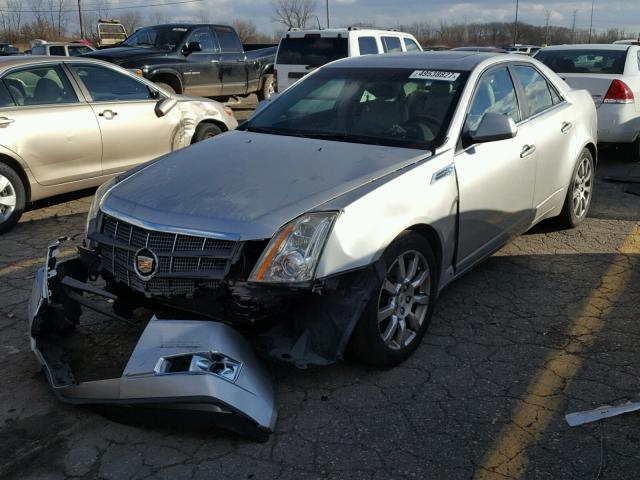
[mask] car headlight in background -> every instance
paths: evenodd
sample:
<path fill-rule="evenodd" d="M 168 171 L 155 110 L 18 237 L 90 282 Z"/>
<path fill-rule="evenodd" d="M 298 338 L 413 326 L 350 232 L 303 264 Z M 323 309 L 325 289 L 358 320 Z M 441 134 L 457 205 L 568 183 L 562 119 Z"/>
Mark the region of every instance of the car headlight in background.
<path fill-rule="evenodd" d="M 318 262 L 325 243 L 337 216 L 337 212 L 306 214 L 294 220 L 280 229 L 272 239 L 258 261 L 250 276 L 249 281 L 281 283 L 296 282 L 304 282 L 313 280 Z"/>
<path fill-rule="evenodd" d="M 96 190 L 93 201 L 87 215 L 86 227 L 85 234 L 89 234 L 90 232 L 94 231 L 96 227 L 95 222 L 100 208 L 100 204 L 106 193 L 114 186 L 118 183 L 119 179 L 118 177 L 115 177 L 110 180 L 104 183 Z"/>

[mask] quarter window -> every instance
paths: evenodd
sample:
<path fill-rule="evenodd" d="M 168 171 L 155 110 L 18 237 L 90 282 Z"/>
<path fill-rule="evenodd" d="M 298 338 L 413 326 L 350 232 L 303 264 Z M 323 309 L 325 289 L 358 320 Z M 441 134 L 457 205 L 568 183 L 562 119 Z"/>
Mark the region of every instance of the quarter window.
<path fill-rule="evenodd" d="M 512 118 L 515 122 L 519 122 L 521 118 L 514 85 L 510 75 L 506 67 L 502 67 L 491 71 L 484 75 L 478 84 L 469 112 L 467 120 L 467 128 L 471 131 L 475 131 L 478 127 L 483 116 L 489 112 L 501 113 L 507 115 Z"/>
<path fill-rule="evenodd" d="M 146 85 L 141 82 L 108 68 L 92 65 L 84 65 L 70 64 L 70 66 L 80 79 L 89 92 L 93 100 L 97 102 L 108 101 L 147 100 L 152 98 L 150 89 Z"/>
<path fill-rule="evenodd" d="M 400 39 L 399 37 L 392 37 L 382 36 L 382 40 L 384 52 L 401 52 L 402 50 Z"/>
<path fill-rule="evenodd" d="M 78 99 L 67 77 L 58 66 L 38 66 L 8 73 L 3 79 L 3 83 L 9 91 L 16 105 L 20 106 L 29 105 L 50 105 L 76 103 Z"/>
<path fill-rule="evenodd" d="M 420 51 L 420 49 L 416 42 L 409 38 L 404 38 L 404 40 L 407 52 L 414 51 Z"/>
<path fill-rule="evenodd" d="M 215 31 L 222 51 L 225 52 L 242 52 L 242 45 L 239 40 L 239 38 L 235 32 L 235 31 L 230 28 L 226 27 L 215 27 Z"/>
<path fill-rule="evenodd" d="M 189 42 L 196 42 L 200 43 L 202 49 L 201 52 L 204 53 L 214 53 L 217 49 L 214 43 L 213 35 L 208 27 L 201 27 L 195 29 L 192 33 L 188 41 Z"/>
<path fill-rule="evenodd" d="M 524 90 L 528 108 L 528 116 L 532 116 L 551 108 L 554 104 L 549 86 L 546 79 L 534 68 L 526 66 L 516 66 L 515 69 L 516 74 Z"/>
<path fill-rule="evenodd" d="M 359 50 L 361 55 L 374 54 L 378 54 L 378 48 L 377 43 L 375 37 L 358 37 Z"/>

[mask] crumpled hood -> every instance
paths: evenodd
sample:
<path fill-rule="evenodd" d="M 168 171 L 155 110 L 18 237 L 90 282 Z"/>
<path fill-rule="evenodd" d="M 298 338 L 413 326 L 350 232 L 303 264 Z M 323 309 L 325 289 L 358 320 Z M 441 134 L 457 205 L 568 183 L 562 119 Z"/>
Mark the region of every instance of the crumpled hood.
<path fill-rule="evenodd" d="M 319 205 L 425 157 L 426 153 L 418 150 L 261 134 L 242 131 L 233 131 L 175 152 L 124 180 L 109 192 L 102 202 L 102 209 L 113 215 L 162 226 L 195 230 L 202 232 L 237 235 L 244 240 L 269 238 L 284 224 Z"/>

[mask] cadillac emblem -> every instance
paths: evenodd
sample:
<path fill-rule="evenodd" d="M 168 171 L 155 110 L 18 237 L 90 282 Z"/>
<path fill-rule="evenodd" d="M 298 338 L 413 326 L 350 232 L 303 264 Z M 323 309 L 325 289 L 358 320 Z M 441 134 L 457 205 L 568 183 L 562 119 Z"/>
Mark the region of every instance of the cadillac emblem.
<path fill-rule="evenodd" d="M 133 270 L 140 279 L 145 281 L 149 280 L 155 276 L 158 270 L 159 264 L 158 258 L 154 252 L 147 248 L 142 248 L 136 252 L 133 262 Z"/>

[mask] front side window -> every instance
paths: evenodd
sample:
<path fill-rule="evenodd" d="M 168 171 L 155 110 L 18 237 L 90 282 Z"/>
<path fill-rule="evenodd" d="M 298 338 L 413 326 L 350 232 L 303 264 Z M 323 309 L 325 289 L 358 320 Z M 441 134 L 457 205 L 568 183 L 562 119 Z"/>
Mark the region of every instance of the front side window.
<path fill-rule="evenodd" d="M 399 37 L 383 36 L 382 38 L 383 48 L 385 53 L 396 52 L 402 52 L 401 42 Z"/>
<path fill-rule="evenodd" d="M 187 42 L 196 42 L 200 43 L 203 53 L 212 53 L 216 51 L 216 46 L 214 43 L 213 35 L 208 27 L 201 27 L 195 29 L 191 34 Z"/>
<path fill-rule="evenodd" d="M 430 149 L 442 143 L 468 75 L 466 72 L 452 72 L 416 71 L 412 69 L 356 68 L 329 68 L 315 73 L 284 92 L 278 99 L 248 121 L 243 128 L 256 132 L 358 143 L 383 145 L 422 149 Z"/>
<path fill-rule="evenodd" d="M 27 68 L 12 72 L 3 77 L 3 83 L 10 93 L 16 105 L 20 106 L 35 105 L 48 105 L 78 103 L 78 99 L 68 79 L 62 70 L 57 66 L 39 66 L 35 67 Z"/>
<path fill-rule="evenodd" d="M 409 38 L 404 38 L 405 45 L 407 52 L 414 51 L 420 51 L 420 48 L 417 43 L 413 40 Z"/>
<path fill-rule="evenodd" d="M 217 36 L 220 47 L 223 52 L 241 52 L 243 48 L 238 36 L 233 29 L 226 27 L 215 27 L 216 36 Z"/>
<path fill-rule="evenodd" d="M 484 115 L 489 112 L 501 113 L 510 116 L 517 124 L 521 119 L 519 108 L 514 85 L 510 75 L 506 67 L 502 67 L 491 71 L 485 74 L 477 85 L 476 91 L 468 114 L 466 127 L 471 131 L 475 131 L 478 127 Z"/>
<path fill-rule="evenodd" d="M 51 46 L 50 45 L 49 50 L 50 55 L 55 56 L 66 56 L 65 46 Z"/>
<path fill-rule="evenodd" d="M 555 72 L 560 73 L 615 74 L 623 74 L 627 56 L 627 50 L 575 49 L 570 49 L 564 50 L 560 49 L 552 50 L 541 49 L 537 54 L 535 58 L 545 64 Z"/>
<path fill-rule="evenodd" d="M 189 28 L 178 26 L 159 26 L 157 27 L 149 27 L 139 29 L 124 41 L 122 42 L 122 46 L 128 47 L 145 48 L 153 48 L 165 51 L 171 51 L 178 45 L 182 43 L 182 40 Z"/>
<path fill-rule="evenodd" d="M 550 89 L 546 79 L 534 68 L 526 66 L 516 66 L 514 69 L 517 76 L 524 89 L 528 110 L 528 116 L 532 116 L 551 108 L 554 104 Z"/>
<path fill-rule="evenodd" d="M 70 68 L 76 73 L 84 85 L 95 102 L 112 101 L 121 101 L 148 100 L 152 98 L 150 89 L 143 83 L 123 74 L 108 68 L 94 65 L 70 64 Z"/>
<path fill-rule="evenodd" d="M 379 53 L 377 43 L 375 37 L 358 37 L 359 50 L 361 55 L 375 54 Z"/>

